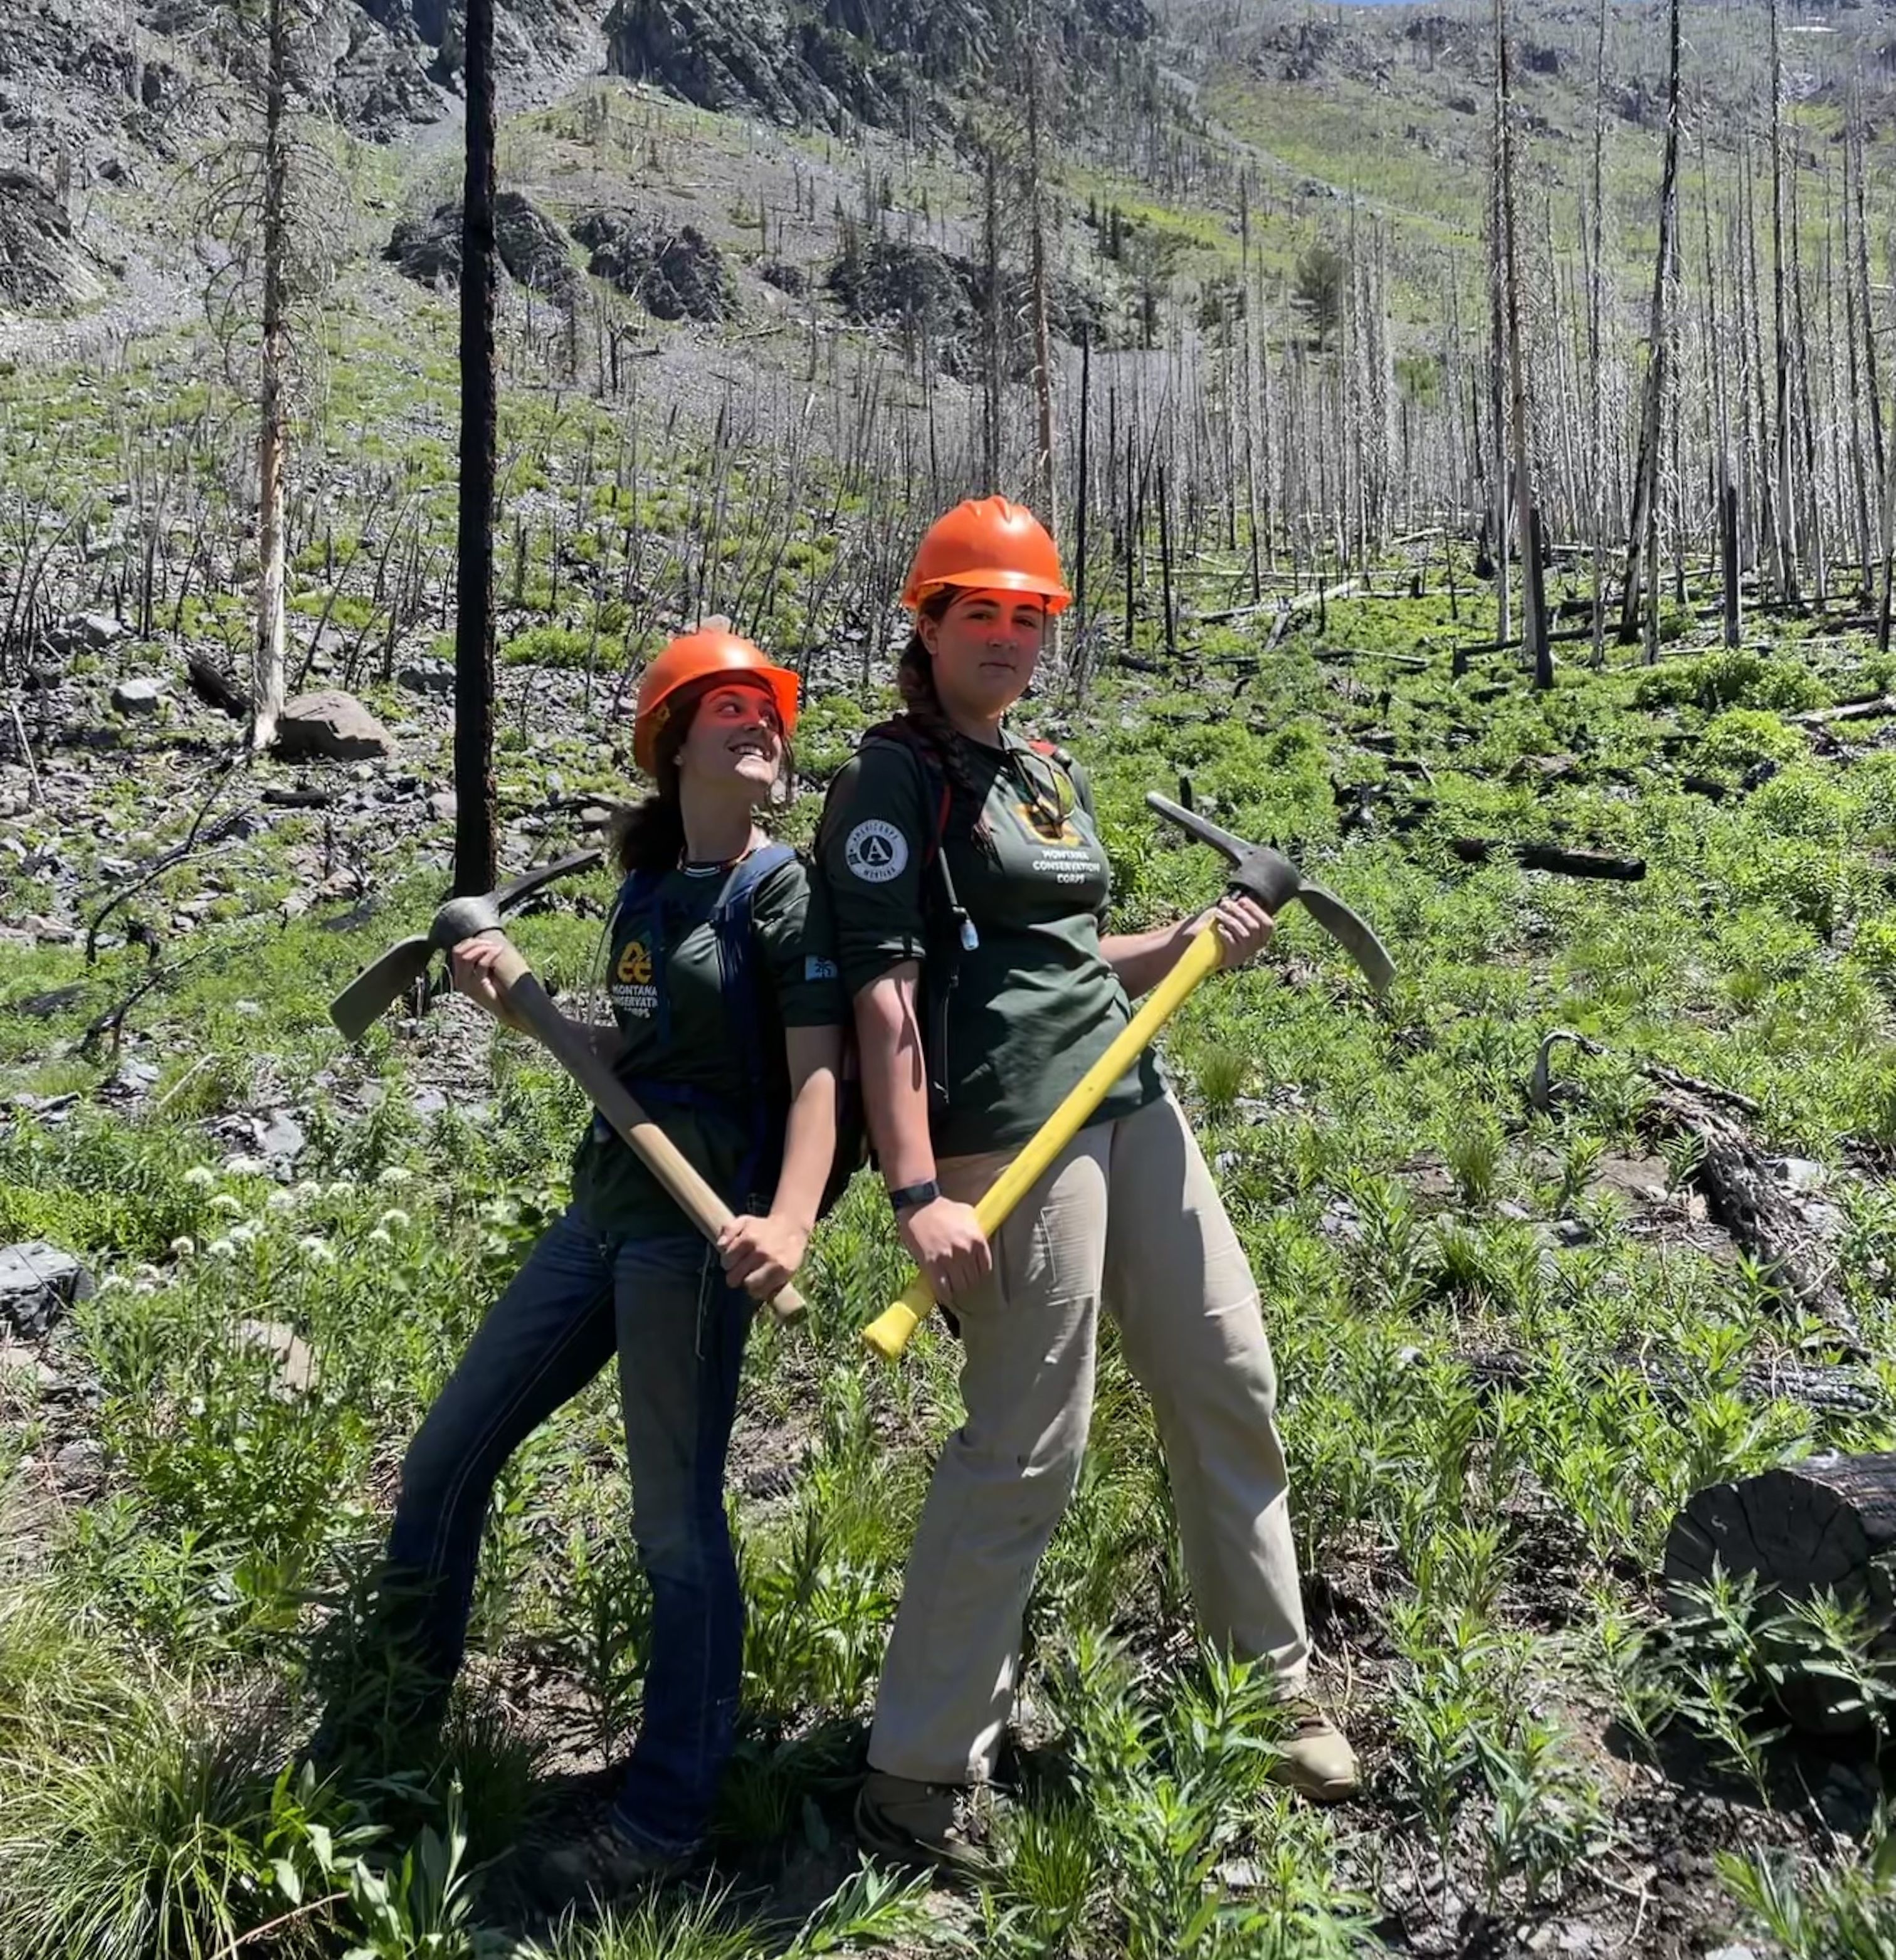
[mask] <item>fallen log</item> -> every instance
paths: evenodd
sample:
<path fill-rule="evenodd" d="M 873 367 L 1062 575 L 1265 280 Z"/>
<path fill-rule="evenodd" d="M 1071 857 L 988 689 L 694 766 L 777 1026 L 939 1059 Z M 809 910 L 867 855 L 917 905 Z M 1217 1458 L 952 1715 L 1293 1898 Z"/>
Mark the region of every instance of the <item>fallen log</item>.
<path fill-rule="evenodd" d="M 1662 1567 L 1669 1610 L 1684 1618 L 1697 1610 L 1688 1589 L 1707 1584 L 1715 1564 L 1731 1576 L 1754 1577 L 1779 1605 L 1828 1591 L 1859 1608 L 1876 1631 L 1872 1653 L 1896 1659 L 1896 1453 L 1819 1456 L 1777 1467 L 1746 1479 L 1708 1486 L 1691 1496 L 1670 1529 Z M 1870 1713 L 1853 1684 L 1832 1674 L 1802 1670 L 1795 1646 L 1783 1650 L 1787 1670 L 1777 1698 L 1795 1724 L 1815 1732 L 1834 1735 L 1859 1732 L 1869 1725 Z"/>
<path fill-rule="evenodd" d="M 1747 1365 L 1729 1386 L 1741 1396 L 1752 1401 L 1786 1400 L 1822 1414 L 1859 1416 L 1874 1414 L 1886 1407 L 1890 1398 L 1876 1377 L 1863 1370 L 1844 1365 L 1812 1364 L 1780 1360 Z M 1657 1395 L 1681 1403 L 1696 1403 L 1705 1392 L 1704 1380 L 1682 1364 L 1653 1354 L 1618 1350 L 1580 1358 L 1576 1366 L 1590 1380 L 1617 1373 L 1637 1375 Z M 1512 1350 L 1465 1352 L 1456 1357 L 1478 1390 L 1530 1388 L 1538 1379 L 1538 1358 Z"/>
<path fill-rule="evenodd" d="M 1767 1269 L 1781 1297 L 1794 1309 L 1809 1314 L 1832 1331 L 1837 1347 L 1852 1359 L 1868 1359 L 1861 1327 L 1839 1287 L 1837 1256 L 1776 1176 L 1768 1157 L 1750 1138 L 1740 1118 L 1757 1118 L 1761 1107 L 1751 1098 L 1657 1064 L 1637 1065 L 1653 1091 L 1640 1122 L 1648 1130 L 1690 1135 L 1697 1139 L 1703 1154 L 1691 1178 L 1703 1192 L 1711 1214 L 1742 1248 Z M 1528 1087 L 1529 1101 L 1540 1109 L 1551 1111 L 1557 1096 L 1548 1071 L 1552 1049 L 1564 1042 L 1596 1056 L 1607 1052 L 1600 1044 L 1566 1029 L 1556 1029 L 1543 1039 Z"/>
<path fill-rule="evenodd" d="M 1449 838 L 1449 848 L 1463 863 L 1484 864 L 1498 855 L 1511 855 L 1523 868 L 1589 879 L 1636 882 L 1644 879 L 1646 867 L 1643 859 L 1625 858 L 1599 852 L 1565 849 L 1548 845 L 1474 838 Z"/>
<path fill-rule="evenodd" d="M 1521 649 L 1524 643 L 1519 637 L 1487 642 L 1462 644 L 1453 650 L 1459 655 L 1469 656 L 1490 654 Z M 1549 644 L 1573 642 L 1592 638 L 1592 628 L 1590 624 L 1585 626 L 1548 632 L 1547 637 Z"/>
<path fill-rule="evenodd" d="M 1379 661 L 1412 670 L 1427 671 L 1432 663 L 1426 656 L 1402 654 L 1384 650 L 1347 648 L 1319 647 L 1309 650 L 1311 657 L 1320 662 L 1347 663 L 1358 661 Z"/>
<path fill-rule="evenodd" d="M 208 705 L 236 720 L 247 720 L 251 711 L 247 692 L 204 654 L 193 649 L 186 652 L 187 679 L 192 692 Z"/>
<path fill-rule="evenodd" d="M 1799 712 L 1785 718 L 1793 725 L 1809 727 L 1824 726 L 1832 723 L 1896 714 L 1896 698 L 1886 695 L 1822 709 Z"/>

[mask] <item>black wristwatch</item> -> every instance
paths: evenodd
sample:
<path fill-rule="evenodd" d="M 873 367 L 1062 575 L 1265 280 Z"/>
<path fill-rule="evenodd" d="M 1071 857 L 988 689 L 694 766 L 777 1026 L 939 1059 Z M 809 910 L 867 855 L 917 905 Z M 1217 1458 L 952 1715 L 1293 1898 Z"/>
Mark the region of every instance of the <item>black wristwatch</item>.
<path fill-rule="evenodd" d="M 931 1179 L 890 1191 L 889 1196 L 892 1211 L 897 1214 L 931 1203 L 941 1195 L 940 1188 L 935 1179 Z"/>

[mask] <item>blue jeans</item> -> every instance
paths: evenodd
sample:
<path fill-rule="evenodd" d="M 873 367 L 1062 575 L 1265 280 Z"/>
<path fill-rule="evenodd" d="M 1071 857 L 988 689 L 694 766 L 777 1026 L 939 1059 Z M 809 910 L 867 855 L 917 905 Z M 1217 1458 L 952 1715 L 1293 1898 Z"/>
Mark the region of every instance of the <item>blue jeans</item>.
<path fill-rule="evenodd" d="M 536 1427 L 588 1384 L 616 1351 L 633 1501 L 632 1535 L 653 1595 L 653 1621 L 642 1721 L 614 1814 L 630 1835 L 661 1851 L 687 1850 L 701 1839 L 733 1741 L 741 1675 L 743 1608 L 724 1501 L 724 1472 L 752 1301 L 724 1283 L 715 1252 L 697 1234 L 629 1239 L 603 1235 L 574 1206 L 546 1230 L 477 1333 L 406 1452 L 385 1567 L 382 1628 L 403 1637 L 424 1685 L 425 1712 L 437 1721 L 463 1653 L 482 1532 L 492 1486 L 509 1456 Z"/>

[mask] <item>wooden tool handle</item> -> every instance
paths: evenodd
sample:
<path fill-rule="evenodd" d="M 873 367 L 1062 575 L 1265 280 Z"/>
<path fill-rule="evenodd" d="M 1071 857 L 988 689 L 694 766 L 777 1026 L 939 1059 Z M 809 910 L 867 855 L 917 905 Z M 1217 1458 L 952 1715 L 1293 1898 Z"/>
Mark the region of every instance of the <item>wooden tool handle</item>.
<path fill-rule="evenodd" d="M 1119 1034 L 973 1208 L 981 1231 L 991 1239 L 1018 1203 L 1037 1182 L 1179 1006 L 1220 964 L 1222 949 L 1214 928 L 1208 926 L 1195 935 L 1176 966 L 1153 991 Z M 894 1360 L 935 1303 L 927 1278 L 918 1274 L 896 1300 L 862 1332 L 864 1342 L 885 1359 Z"/>
<path fill-rule="evenodd" d="M 517 950 L 503 937 L 492 972 L 504 1001 L 582 1089 L 619 1135 L 641 1159 L 701 1232 L 713 1243 L 733 1217 L 730 1208 L 653 1121 L 588 1042 L 560 1013 Z M 806 1305 L 792 1284 L 787 1283 L 764 1306 L 774 1320 L 783 1324 L 802 1317 Z"/>

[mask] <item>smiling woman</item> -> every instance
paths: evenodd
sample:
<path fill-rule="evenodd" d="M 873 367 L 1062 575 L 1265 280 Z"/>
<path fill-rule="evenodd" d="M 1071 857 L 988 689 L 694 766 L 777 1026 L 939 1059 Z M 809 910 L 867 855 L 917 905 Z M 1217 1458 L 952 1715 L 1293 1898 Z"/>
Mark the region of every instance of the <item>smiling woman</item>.
<path fill-rule="evenodd" d="M 462 1655 L 484 1521 L 496 1478 L 525 1438 L 616 1357 L 635 1504 L 631 1529 L 654 1600 L 642 1723 L 619 1795 L 595 1828 L 546 1859 L 543 1886 L 556 1902 L 611 1890 L 686 1862 L 700 1843 L 734 1735 L 743 1632 L 739 1580 L 724 1507 L 724 1465 L 752 1300 L 775 1294 L 800 1262 L 833 1163 L 841 1002 L 829 929 L 803 863 L 758 827 L 757 813 L 781 795 L 798 705 L 797 678 L 730 633 L 702 630 L 673 641 L 641 679 L 634 752 L 657 787 L 622 826 L 617 851 L 625 877 L 609 924 L 611 1027 L 581 1030 L 736 1214 L 715 1249 L 707 1246 L 651 1171 L 603 1118 L 595 1118 L 574 1158 L 573 1204 L 542 1236 L 476 1335 L 407 1452 L 377 1607 L 377 1649 L 406 1648 L 416 1664 L 400 1720 L 367 1739 L 383 1747 L 438 1720 Z M 477 938 L 455 948 L 456 984 L 499 1020 L 511 1018 L 491 974 L 499 942 Z M 359 1711 L 334 1706 L 311 1753 L 343 1760 L 363 1742 Z"/>

